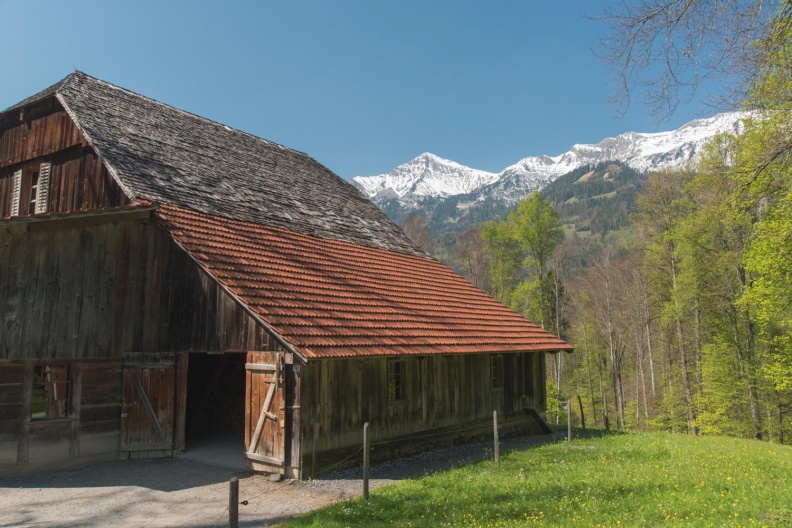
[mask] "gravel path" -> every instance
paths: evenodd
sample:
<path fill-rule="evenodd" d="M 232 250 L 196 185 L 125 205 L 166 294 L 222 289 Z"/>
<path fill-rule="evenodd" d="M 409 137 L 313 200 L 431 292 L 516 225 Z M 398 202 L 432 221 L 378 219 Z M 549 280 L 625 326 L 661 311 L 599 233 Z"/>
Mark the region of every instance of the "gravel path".
<path fill-rule="evenodd" d="M 194 461 L 175 458 L 108 462 L 86 468 L 0 479 L 0 527 L 23 526 L 58 526 L 105 527 L 111 525 L 157 527 L 204 527 L 227 526 L 228 480 L 236 475 L 240 480 L 240 500 L 247 500 L 248 504 L 239 506 L 240 526 L 270 526 L 288 517 L 362 494 L 361 469 L 357 468 L 326 474 L 315 480 L 271 482 L 265 476 Z M 408 478 L 414 478 L 491 456 L 492 443 L 478 443 L 446 448 L 374 465 L 371 469 L 371 488 Z M 501 441 L 501 452 L 552 441 L 554 437 L 528 437 Z"/>

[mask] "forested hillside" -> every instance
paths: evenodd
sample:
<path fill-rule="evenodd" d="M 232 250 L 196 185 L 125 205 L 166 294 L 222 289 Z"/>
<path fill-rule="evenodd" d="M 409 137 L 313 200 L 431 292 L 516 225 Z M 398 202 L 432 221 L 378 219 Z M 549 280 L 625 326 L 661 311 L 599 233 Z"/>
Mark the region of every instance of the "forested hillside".
<path fill-rule="evenodd" d="M 560 179 L 543 193 L 531 195 L 501 221 L 489 221 L 463 234 L 449 253 L 460 272 L 504 302 L 577 346 L 575 354 L 552 356 L 549 375 L 550 419 L 563 419 L 562 401 L 579 397 L 590 424 L 619 429 L 657 429 L 709 434 L 724 434 L 783 442 L 792 435 L 792 359 L 789 332 L 792 291 L 792 236 L 789 168 L 777 160 L 774 170 L 755 172 L 755 145 L 777 140 L 770 120 L 750 122 L 745 137 L 724 136 L 709 146 L 699 168 L 641 176 L 615 164 L 583 168 Z M 577 404 L 572 411 L 580 421 Z"/>
<path fill-rule="evenodd" d="M 560 418 L 566 398 L 579 399 L 590 423 L 616 429 L 667 430 L 697 434 L 723 434 L 784 443 L 792 436 L 792 173 L 792 23 L 792 4 L 784 1 L 758 47 L 761 51 L 744 106 L 753 113 L 740 136 L 724 134 L 709 142 L 697 166 L 642 176 L 615 162 L 574 170 L 539 193 L 530 195 L 500 220 L 487 221 L 456 236 L 450 250 L 438 252 L 462 273 L 497 298 L 578 347 L 574 354 L 552 356 L 548 378 L 549 419 Z"/>
<path fill-rule="evenodd" d="M 559 178 L 541 191 L 542 196 L 549 200 L 560 217 L 568 236 L 582 238 L 593 236 L 602 241 L 609 232 L 630 225 L 630 214 L 634 212 L 636 196 L 641 189 L 646 178 L 645 174 L 630 168 L 619 162 L 609 162 L 591 166 L 585 166 Z"/>
<path fill-rule="evenodd" d="M 568 281 L 580 275 L 593 257 L 605 247 L 622 247 L 635 239 L 636 233 L 632 218 L 636 210 L 636 198 L 646 182 L 647 174 L 630 168 L 619 162 L 607 162 L 592 166 L 587 165 L 560 177 L 545 187 L 540 194 L 547 200 L 558 215 L 564 234 L 564 240 L 558 252 L 559 259 L 563 255 L 564 262 L 563 269 L 564 280 Z M 498 202 L 490 207 L 478 207 L 476 222 L 454 223 L 427 221 L 416 213 L 408 214 L 400 220 L 414 240 L 432 239 L 430 243 L 422 243 L 433 255 L 479 286 L 490 291 L 489 260 L 479 229 L 485 222 L 505 220 L 511 211 Z M 452 198 L 441 205 L 455 203 Z"/>
<path fill-rule="evenodd" d="M 657 35 L 663 34 L 664 42 L 722 42 L 717 60 L 705 62 L 708 75 L 727 74 L 739 82 L 729 95 L 743 94 L 743 107 L 752 113 L 741 136 L 721 135 L 710 142 L 696 168 L 652 174 L 638 196 L 632 222 L 637 236 L 603 248 L 578 278 L 568 277 L 567 289 L 556 288 L 556 304 L 564 316 L 552 320 L 569 322 L 555 328 L 578 345 L 577 353 L 555 362 L 555 388 L 561 398 L 579 395 L 595 417 L 608 420 L 610 427 L 683 431 L 693 434 L 725 434 L 787 443 L 792 431 L 789 415 L 792 410 L 792 148 L 792 23 L 792 2 L 784 0 L 765 10 L 760 3 L 715 3 L 699 0 L 684 4 L 641 2 L 628 13 L 615 8 L 606 13 L 617 32 L 610 44 L 610 58 L 626 78 L 640 78 L 645 67 L 624 59 L 632 53 L 655 48 Z M 669 90 L 649 93 L 658 111 L 672 111 L 680 95 L 695 85 L 684 66 L 698 59 L 694 53 L 677 55 L 678 48 L 665 46 L 657 56 Z M 712 20 L 727 21 L 713 30 Z M 636 84 L 623 84 L 628 93 Z"/>

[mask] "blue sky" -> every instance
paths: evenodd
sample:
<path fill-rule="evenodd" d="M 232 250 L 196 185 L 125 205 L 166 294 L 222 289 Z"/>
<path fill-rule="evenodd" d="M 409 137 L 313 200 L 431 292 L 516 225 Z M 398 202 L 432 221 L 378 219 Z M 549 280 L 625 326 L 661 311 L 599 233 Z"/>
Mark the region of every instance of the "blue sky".
<path fill-rule="evenodd" d="M 681 107 L 670 121 L 657 125 L 643 107 L 634 105 L 624 120 L 611 117 L 607 68 L 593 55 L 606 27 L 580 15 L 597 13 L 602 2 L 570 0 L 412 1 L 341 0 L 211 1 L 0 0 L 0 108 L 5 108 L 63 78 L 76 69 L 163 102 L 305 152 L 345 178 L 383 173 L 427 150 L 471 167 L 497 172 L 529 155 L 558 155 L 577 143 L 591 143 L 628 131 L 649 132 L 673 129 L 692 119 L 713 113 L 703 104 L 693 103 Z"/>

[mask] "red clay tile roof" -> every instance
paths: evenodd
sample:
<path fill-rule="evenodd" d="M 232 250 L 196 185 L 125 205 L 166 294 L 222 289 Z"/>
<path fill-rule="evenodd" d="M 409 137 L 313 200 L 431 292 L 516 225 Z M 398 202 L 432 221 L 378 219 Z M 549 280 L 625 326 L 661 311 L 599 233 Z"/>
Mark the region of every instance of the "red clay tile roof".
<path fill-rule="evenodd" d="M 161 205 L 157 217 L 174 238 L 218 280 L 306 358 L 394 355 L 451 354 L 573 350 L 571 346 L 496 301 L 434 259 L 304 235 L 278 228 L 214 216 L 170 205 Z"/>

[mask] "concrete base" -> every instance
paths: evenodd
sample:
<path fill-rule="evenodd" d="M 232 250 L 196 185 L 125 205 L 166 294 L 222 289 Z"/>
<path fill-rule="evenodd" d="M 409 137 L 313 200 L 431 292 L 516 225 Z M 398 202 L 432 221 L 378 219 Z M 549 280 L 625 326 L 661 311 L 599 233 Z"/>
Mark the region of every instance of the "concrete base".
<path fill-rule="evenodd" d="M 196 432 L 188 435 L 185 452 L 178 457 L 183 460 L 194 460 L 210 464 L 238 469 L 249 469 L 249 464 L 245 454 L 244 438 L 240 435 L 234 435 L 210 432 Z"/>

